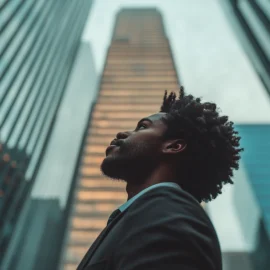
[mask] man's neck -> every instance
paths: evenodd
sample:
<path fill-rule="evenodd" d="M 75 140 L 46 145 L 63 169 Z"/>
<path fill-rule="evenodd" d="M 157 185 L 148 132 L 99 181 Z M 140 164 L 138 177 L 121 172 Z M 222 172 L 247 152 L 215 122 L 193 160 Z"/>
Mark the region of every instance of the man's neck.
<path fill-rule="evenodd" d="M 172 173 L 172 169 L 166 164 L 160 164 L 152 174 L 144 181 L 142 181 L 138 184 L 136 184 L 136 181 L 126 181 L 127 183 L 126 190 L 128 194 L 128 200 L 135 196 L 136 195 L 143 190 L 152 185 L 164 182 L 174 182 L 176 176 Z"/>
<path fill-rule="evenodd" d="M 152 186 L 146 183 L 139 185 L 133 185 L 129 183 L 127 183 L 126 189 L 128 196 L 128 200 L 129 200 L 143 190 L 148 187 L 150 186 Z"/>

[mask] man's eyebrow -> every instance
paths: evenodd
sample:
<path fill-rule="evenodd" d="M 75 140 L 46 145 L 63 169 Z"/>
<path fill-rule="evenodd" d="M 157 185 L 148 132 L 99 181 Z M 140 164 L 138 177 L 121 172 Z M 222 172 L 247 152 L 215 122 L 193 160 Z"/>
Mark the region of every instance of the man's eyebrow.
<path fill-rule="evenodd" d="M 144 118 L 140 120 L 137 125 L 138 125 L 143 122 L 146 121 L 151 122 L 149 123 L 154 123 L 148 118 Z"/>

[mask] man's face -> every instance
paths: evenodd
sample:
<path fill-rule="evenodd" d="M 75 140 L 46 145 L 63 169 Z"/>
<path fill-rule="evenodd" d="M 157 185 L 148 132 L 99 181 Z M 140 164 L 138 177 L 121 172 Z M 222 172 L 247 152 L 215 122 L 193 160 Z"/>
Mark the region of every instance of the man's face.
<path fill-rule="evenodd" d="M 160 163 L 162 155 L 162 150 L 163 136 L 168 126 L 160 119 L 165 116 L 165 113 L 159 113 L 150 116 L 139 121 L 137 127 L 132 131 L 121 132 L 117 134 L 116 143 L 117 145 L 108 147 L 106 151 L 106 156 L 101 165 L 101 170 L 105 176 L 115 179 L 120 179 L 128 182 L 132 182 L 139 184 L 146 179 Z"/>

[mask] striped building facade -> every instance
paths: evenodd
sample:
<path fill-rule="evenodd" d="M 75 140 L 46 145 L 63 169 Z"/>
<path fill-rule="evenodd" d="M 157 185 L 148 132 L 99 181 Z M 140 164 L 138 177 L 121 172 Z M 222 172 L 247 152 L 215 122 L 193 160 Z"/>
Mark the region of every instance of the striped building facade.
<path fill-rule="evenodd" d="M 134 129 L 139 119 L 159 111 L 165 89 L 172 90 L 179 90 L 179 84 L 171 52 L 169 41 L 164 30 L 161 14 L 156 9 L 123 9 L 117 15 L 115 27 L 105 64 L 100 84 L 99 92 L 96 104 L 89 119 L 89 124 L 82 147 L 74 191 L 72 207 L 65 242 L 65 248 L 62 261 L 62 269 L 68 270 L 75 269 L 90 246 L 105 226 L 110 213 L 127 200 L 127 196 L 124 183 L 112 181 L 101 175 L 100 165 L 105 156 L 105 149 L 119 131 Z"/>

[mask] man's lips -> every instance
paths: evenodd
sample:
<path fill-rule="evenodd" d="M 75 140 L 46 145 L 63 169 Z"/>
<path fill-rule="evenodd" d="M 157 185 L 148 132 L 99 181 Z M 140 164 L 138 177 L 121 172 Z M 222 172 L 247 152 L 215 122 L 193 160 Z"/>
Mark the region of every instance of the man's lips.
<path fill-rule="evenodd" d="M 114 139 L 107 148 L 106 151 L 106 156 L 108 155 L 110 151 L 116 147 L 118 147 L 123 144 L 123 140 L 119 139 Z"/>
<path fill-rule="evenodd" d="M 108 156 L 109 152 L 116 147 L 120 147 L 116 145 L 111 145 L 107 147 L 106 152 L 106 156 Z"/>

